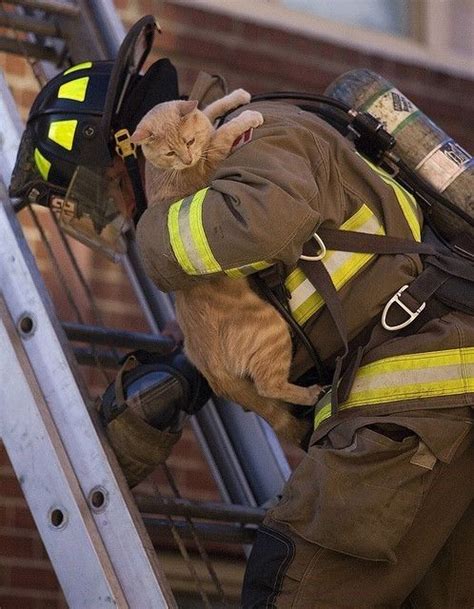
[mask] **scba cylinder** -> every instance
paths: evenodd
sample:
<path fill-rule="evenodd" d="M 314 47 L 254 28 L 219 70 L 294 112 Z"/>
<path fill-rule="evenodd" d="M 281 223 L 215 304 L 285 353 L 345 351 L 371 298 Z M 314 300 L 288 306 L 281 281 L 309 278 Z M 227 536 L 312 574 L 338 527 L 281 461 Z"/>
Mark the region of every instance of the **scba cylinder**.
<path fill-rule="evenodd" d="M 337 79 L 326 89 L 325 94 L 345 103 L 358 111 L 368 112 L 382 122 L 387 131 L 395 137 L 396 144 L 393 150 L 405 163 L 436 190 L 474 221 L 474 158 L 436 125 L 404 95 L 382 76 L 367 69 L 358 69 L 346 73 Z M 433 210 L 434 220 L 443 225 L 443 231 L 449 239 L 458 231 L 473 231 L 454 214 L 449 215 L 449 209 Z"/>

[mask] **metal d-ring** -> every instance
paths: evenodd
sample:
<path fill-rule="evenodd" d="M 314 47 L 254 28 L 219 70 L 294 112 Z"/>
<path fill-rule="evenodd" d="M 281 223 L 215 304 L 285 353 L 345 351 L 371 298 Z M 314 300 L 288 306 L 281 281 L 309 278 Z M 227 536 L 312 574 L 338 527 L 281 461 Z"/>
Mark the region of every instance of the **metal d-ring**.
<path fill-rule="evenodd" d="M 299 259 L 310 261 L 318 261 L 322 259 L 326 255 L 327 251 L 326 247 L 323 241 L 315 231 L 311 237 L 315 239 L 319 246 L 319 253 L 315 256 L 310 256 L 302 254 Z"/>

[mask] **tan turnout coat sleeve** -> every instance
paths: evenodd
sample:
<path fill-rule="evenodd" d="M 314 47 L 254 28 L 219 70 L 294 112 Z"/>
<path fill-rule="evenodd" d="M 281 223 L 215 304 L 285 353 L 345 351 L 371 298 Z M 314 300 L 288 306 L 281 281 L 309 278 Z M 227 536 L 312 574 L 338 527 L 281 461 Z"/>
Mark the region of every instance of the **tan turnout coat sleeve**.
<path fill-rule="evenodd" d="M 137 239 L 147 271 L 158 287 L 164 291 L 182 289 L 209 274 L 242 268 L 261 262 L 283 262 L 289 269 L 295 266 L 306 242 L 322 221 L 328 226 L 339 226 L 363 201 L 369 204 L 376 214 L 381 213 L 391 233 L 409 237 L 410 233 L 394 203 L 394 193 L 357 157 L 349 144 L 330 127 L 318 118 L 291 105 L 260 102 L 251 107 L 263 113 L 265 123 L 253 132 L 251 141 L 232 152 L 215 173 L 204 196 L 200 211 L 200 232 L 220 270 L 190 272 L 184 269 L 170 239 L 170 208 L 154 206 L 144 213 L 138 225 Z M 182 239 L 185 246 L 189 235 L 183 234 Z"/>

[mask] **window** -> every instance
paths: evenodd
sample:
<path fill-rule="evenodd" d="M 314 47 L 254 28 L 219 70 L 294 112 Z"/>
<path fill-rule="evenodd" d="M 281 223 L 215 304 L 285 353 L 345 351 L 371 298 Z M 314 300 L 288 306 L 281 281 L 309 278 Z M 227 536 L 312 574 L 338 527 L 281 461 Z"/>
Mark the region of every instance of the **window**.
<path fill-rule="evenodd" d="M 411 9 L 409 5 L 413 5 L 413 0 L 365 0 L 361 1 L 351 0 L 278 0 L 279 4 L 291 9 L 305 12 L 328 19 L 373 30 L 404 36 L 409 36 L 411 32 Z"/>
<path fill-rule="evenodd" d="M 177 3 L 208 8 L 286 30 L 320 38 L 352 48 L 438 69 L 470 78 L 474 77 L 474 0 L 172 0 Z"/>

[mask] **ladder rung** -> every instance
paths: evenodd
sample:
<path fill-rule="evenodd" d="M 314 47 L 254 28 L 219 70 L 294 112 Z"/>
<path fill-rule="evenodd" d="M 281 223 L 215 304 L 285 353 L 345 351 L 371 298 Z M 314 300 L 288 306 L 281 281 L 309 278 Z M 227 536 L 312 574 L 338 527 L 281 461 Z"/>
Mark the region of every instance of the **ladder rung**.
<path fill-rule="evenodd" d="M 68 339 L 74 341 L 90 342 L 95 344 L 106 345 L 119 348 L 138 349 L 147 349 L 157 353 L 165 354 L 171 351 L 175 343 L 170 339 L 165 337 L 139 332 L 124 331 L 105 327 L 87 325 L 69 322 L 63 322 L 62 325 Z"/>
<path fill-rule="evenodd" d="M 266 511 L 262 508 L 212 502 L 197 502 L 184 499 L 166 497 L 158 498 L 151 496 L 135 495 L 135 499 L 138 507 L 142 513 L 178 516 L 233 522 L 241 524 L 260 524 L 264 517 Z"/>
<path fill-rule="evenodd" d="M 56 63 L 59 61 L 59 57 L 54 48 L 33 43 L 26 41 L 18 41 L 12 38 L 0 36 L 0 51 L 20 55 L 25 55 L 39 59 Z"/>
<path fill-rule="evenodd" d="M 0 26 L 33 33 L 41 36 L 54 37 L 60 37 L 59 31 L 54 22 L 50 21 L 41 21 L 38 19 L 32 17 L 20 15 L 10 12 L 0 11 Z"/>
<path fill-rule="evenodd" d="M 88 366 L 116 369 L 120 366 L 119 361 L 120 357 L 115 353 L 111 351 L 99 351 L 95 349 L 79 348 L 74 348 L 73 351 L 78 364 Z"/>
<path fill-rule="evenodd" d="M 254 527 L 225 524 L 203 523 L 192 523 L 192 525 L 185 521 L 173 520 L 172 524 L 181 536 L 188 539 L 192 538 L 195 533 L 199 538 L 208 542 L 251 544 L 255 541 L 255 537 L 257 529 Z M 160 546 L 167 535 L 172 535 L 170 526 L 171 522 L 166 519 L 147 514 L 142 514 L 143 521 L 154 545 Z"/>
<path fill-rule="evenodd" d="M 60 15 L 74 17 L 78 17 L 80 13 L 79 7 L 52 0 L 8 0 L 8 4 L 13 4 L 33 9 L 41 10 L 45 12 Z"/>

